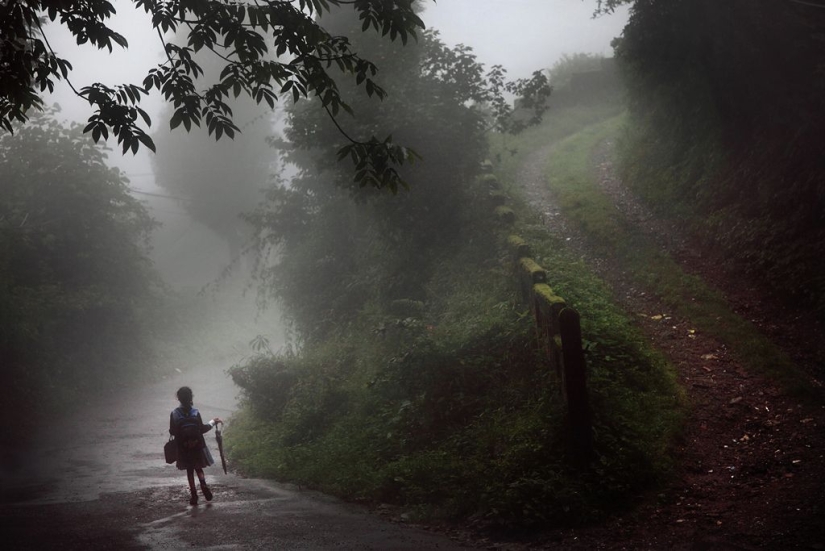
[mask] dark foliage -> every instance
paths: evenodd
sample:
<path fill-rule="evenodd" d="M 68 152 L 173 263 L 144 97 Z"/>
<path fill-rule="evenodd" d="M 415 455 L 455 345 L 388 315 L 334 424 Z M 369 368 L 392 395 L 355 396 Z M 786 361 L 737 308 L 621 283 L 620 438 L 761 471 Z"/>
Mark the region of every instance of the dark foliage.
<path fill-rule="evenodd" d="M 820 251 L 825 247 L 825 165 L 819 144 L 825 132 L 825 55 L 820 35 L 825 27 L 825 11 L 801 2 L 640 0 L 633 4 L 631 20 L 617 46 L 617 56 L 624 62 L 636 130 L 624 160 L 632 183 L 659 203 L 681 205 L 703 219 L 704 231 L 735 259 L 769 283 L 789 295 L 825 308 L 825 265 Z"/>
<path fill-rule="evenodd" d="M 499 101 L 504 87 L 535 96 L 537 113 L 543 109 L 547 88 L 543 76 L 510 85 L 503 80 L 503 72 L 496 68 L 497 86 L 488 84 L 483 70 L 467 47 L 446 48 L 434 33 L 424 33 L 418 42 L 402 47 L 359 32 L 357 12 L 342 9 L 321 19 L 328 29 L 352 37 L 354 48 L 370 51 L 373 58 L 384 66 L 381 83 L 389 96 L 381 103 L 358 94 L 355 87 L 340 83 L 340 89 L 354 96 L 352 125 L 357 133 L 375 133 L 377 128 L 414 147 L 423 160 L 403 169 L 402 176 L 411 189 L 400 197 L 367 186 L 359 174 L 354 178 L 334 160 L 335 151 L 350 152 L 340 131 L 313 104 L 300 104 L 291 110 L 284 149 L 288 149 L 287 159 L 302 170 L 288 185 L 275 185 L 267 193 L 267 201 L 248 218 L 256 229 L 259 260 L 257 274 L 266 293 L 282 301 L 301 339 L 321 339 L 339 325 L 349 323 L 370 300 L 384 306 L 397 299 L 422 300 L 434 260 L 462 239 L 472 239 L 462 229 L 462 206 L 474 192 L 467 187 L 486 152 L 485 133 L 489 124 L 482 103 Z M 507 119 L 511 111 L 502 107 L 495 120 Z"/>
<path fill-rule="evenodd" d="M 405 43 L 424 27 L 414 10 L 414 0 L 300 0 L 247 3 L 222 0 L 186 1 L 132 0 L 136 7 L 150 14 L 167 59 L 147 74 L 140 85 L 125 84 L 112 87 L 97 83 L 72 90 L 96 108 L 83 132 L 90 132 L 96 142 L 112 133 L 125 153 L 143 146 L 155 150 L 154 142 L 139 124 L 150 124 L 149 116 L 139 106 L 143 95 L 156 88 L 174 108 L 170 128 L 204 125 L 216 139 L 239 132 L 227 100 L 242 94 L 273 107 L 280 97 L 294 99 L 316 97 L 332 117 L 351 108 L 343 99 L 329 70 L 350 76 L 371 97 L 383 98 L 387 93 L 374 81 L 378 68 L 353 50 L 346 38 L 332 34 L 319 24 L 316 17 L 336 6 L 349 5 L 356 11 L 361 31 L 373 30 Z M 125 38 L 107 26 L 106 21 L 117 11 L 108 0 L 26 0 L 5 2 L 0 7 L 0 124 L 11 133 L 13 121 L 26 122 L 29 109 L 43 107 L 37 91 L 53 90 L 55 80 L 68 79 L 73 66 L 53 51 L 48 41 L 49 21 L 67 27 L 80 46 L 87 43 L 98 48 L 128 47 Z M 378 187 L 399 185 L 395 167 L 415 157 L 408 149 L 374 137 L 366 140 L 351 140 L 350 149 L 363 180 Z M 197 53 L 202 50 L 223 60 L 219 76 L 199 91 L 195 81 L 203 72 Z M 164 32 L 186 29 L 185 46 L 165 41 Z"/>
<path fill-rule="evenodd" d="M 118 171 L 106 167 L 104 153 L 93 145 L 77 126 L 67 128 L 45 115 L 36 115 L 14 135 L 0 137 L 0 317 L 0 362 L 3 366 L 3 411 L 47 412 L 50 406 L 122 379 L 125 373 L 150 361 L 140 320 L 141 309 L 147 306 L 152 293 L 153 275 L 146 257 L 146 239 L 154 224 L 138 201 L 128 194 L 125 180 Z M 23 425 L 33 420 L 24 415 Z"/>

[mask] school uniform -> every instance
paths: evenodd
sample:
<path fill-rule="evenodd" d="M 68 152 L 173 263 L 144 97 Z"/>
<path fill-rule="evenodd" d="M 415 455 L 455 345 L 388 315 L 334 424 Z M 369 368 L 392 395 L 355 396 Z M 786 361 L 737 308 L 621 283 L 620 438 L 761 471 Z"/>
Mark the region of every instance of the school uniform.
<path fill-rule="evenodd" d="M 179 470 L 200 469 L 210 466 L 215 463 L 210 451 L 202 435 L 211 430 L 215 424 L 211 421 L 204 425 L 199 411 L 194 407 L 187 409 L 181 406 L 172 411 L 170 415 L 170 424 L 169 433 L 174 436 L 177 444 L 178 456 L 176 465 Z M 181 437 L 181 429 L 186 424 L 190 424 L 200 431 L 197 437 L 197 444 L 188 448 Z"/>

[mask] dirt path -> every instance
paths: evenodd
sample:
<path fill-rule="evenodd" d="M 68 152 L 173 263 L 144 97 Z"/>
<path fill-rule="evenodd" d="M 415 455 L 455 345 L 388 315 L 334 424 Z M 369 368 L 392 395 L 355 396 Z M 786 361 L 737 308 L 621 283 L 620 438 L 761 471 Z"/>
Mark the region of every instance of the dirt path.
<path fill-rule="evenodd" d="M 825 549 L 825 433 L 825 410 L 821 407 L 802 406 L 766 378 L 748 372 L 713 336 L 692 331 L 691 321 L 672 316 L 650 291 L 636 287 L 613 258 L 597 257 L 588 246 L 587 239 L 560 214 L 542 176 L 543 165 L 552 147 L 535 152 L 525 163 L 519 179 L 531 206 L 539 212 L 548 232 L 561 238 L 611 286 L 616 300 L 635 317 L 652 344 L 664 352 L 679 371 L 679 381 L 687 393 L 691 414 L 683 436 L 672 451 L 680 464 L 671 483 L 660 494 L 641 496 L 635 509 L 594 528 L 548 534 L 544 549 L 773 549 Z M 810 369 L 812 384 L 818 384 L 817 369 L 822 369 L 823 337 L 821 329 L 780 304 L 765 300 L 755 285 L 750 284 L 715 258 L 706 255 L 676 228 L 647 211 L 615 175 L 610 157 L 611 144 L 605 143 L 593 156 L 600 184 L 616 206 L 617 211 L 674 256 L 684 269 L 724 292 L 735 312 L 743 314 Z"/>
<path fill-rule="evenodd" d="M 403 550 L 438 549 L 449 550 L 467 549 L 448 538 L 375 515 L 323 495 L 265 481 L 223 474 L 216 465 L 206 470 L 215 500 L 190 507 L 185 474 L 162 461 L 162 446 L 167 437 L 169 411 L 175 406 L 174 391 L 183 384 L 193 385 L 195 403 L 206 417 L 228 417 L 235 408 L 235 387 L 219 366 L 210 369 L 96 399 L 70 417 L 58 420 L 39 439 L 39 448 L 12 456 L 4 450 L 0 481 L 0 538 L 3 550 L 134 550 L 203 548 L 220 549 Z M 206 435 L 207 442 L 218 460 L 213 432 Z"/>

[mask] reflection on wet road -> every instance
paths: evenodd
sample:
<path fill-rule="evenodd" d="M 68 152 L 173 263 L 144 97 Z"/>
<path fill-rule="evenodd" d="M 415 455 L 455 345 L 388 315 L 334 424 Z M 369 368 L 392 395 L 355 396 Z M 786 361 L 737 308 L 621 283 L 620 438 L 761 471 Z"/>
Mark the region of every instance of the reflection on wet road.
<path fill-rule="evenodd" d="M 370 515 L 360 509 L 319 494 L 294 490 L 269 481 L 245 479 L 232 473 L 225 475 L 218 464 L 205 471 L 216 498 L 211 502 L 189 507 L 185 473 L 164 462 L 162 447 L 168 437 L 169 412 L 178 405 L 174 394 L 181 384 L 193 387 L 195 404 L 205 420 L 217 416 L 229 418 L 236 405 L 236 389 L 222 367 L 217 366 L 188 375 L 184 374 L 122 394 L 101 396 L 70 417 L 58 420 L 43 433 L 37 451 L 19 455 L 12 471 L 3 473 L 0 506 L 0 537 L 5 549 L 180 549 L 193 547 L 215 549 L 445 549 L 466 549 L 447 538 Z M 204 435 L 217 460 L 218 456 L 213 430 Z M 231 438 L 231 422 L 226 428 L 226 438 Z"/>
<path fill-rule="evenodd" d="M 98 499 L 101 494 L 179 484 L 186 477 L 172 465 L 166 465 L 162 459 L 162 447 L 168 436 L 169 412 L 178 405 L 174 393 L 183 384 L 191 386 L 195 393 L 195 402 L 205 419 L 217 416 L 229 418 L 235 406 L 235 388 L 222 367 L 200 370 L 196 376 L 181 375 L 157 384 L 116 395 L 102 396 L 67 419 L 59 419 L 38 438 L 39 448 L 24 458 L 12 481 L 4 485 L 21 499 L 33 504 L 76 502 Z M 206 437 L 211 448 L 216 449 L 213 432 Z M 209 475 L 216 475 L 219 469 L 211 468 Z"/>

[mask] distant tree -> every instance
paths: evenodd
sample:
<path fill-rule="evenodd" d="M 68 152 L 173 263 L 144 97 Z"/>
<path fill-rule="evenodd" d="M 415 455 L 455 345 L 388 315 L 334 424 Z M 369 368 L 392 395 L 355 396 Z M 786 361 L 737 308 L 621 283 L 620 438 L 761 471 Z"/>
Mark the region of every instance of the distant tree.
<path fill-rule="evenodd" d="M 302 338 L 318 340 L 353 317 L 369 300 L 383 302 L 401 299 L 421 300 L 426 294 L 425 287 L 436 258 L 456 240 L 473 238 L 463 234 L 467 204 L 474 193 L 473 180 L 486 153 L 487 113 L 481 106 L 502 105 L 499 116 L 506 117 L 512 113 L 502 96 L 505 89 L 521 91 L 529 87 L 546 91 L 546 80 L 540 75 L 517 84 L 507 83 L 502 68 L 493 68 L 493 83 L 468 47 L 447 48 L 434 32 L 426 32 L 415 44 L 403 48 L 360 33 L 357 14 L 343 7 L 321 19 L 328 28 L 352 38 L 354 46 L 369 52 L 384 68 L 381 74 L 389 96 L 383 103 L 358 95 L 352 106 L 357 115 L 354 121 L 356 132 L 369 132 L 371 128 L 388 128 L 395 138 L 414 146 L 426 161 L 403 167 L 402 177 L 412 185 L 403 200 L 368 186 L 334 161 L 335 151 L 348 155 L 350 151 L 338 129 L 308 102 L 291 108 L 285 146 L 288 159 L 301 170 L 288 186 L 275 184 L 267 191 L 267 201 L 248 218 L 255 227 L 260 256 L 257 273 L 265 292 L 281 300 Z M 265 257 L 271 251 L 275 260 Z"/>
<path fill-rule="evenodd" d="M 43 113 L 33 115 L 26 126 L 0 137 L 0 360 L 4 376 L 2 401 L 5 408 L 10 400 L 19 405 L 45 403 L 50 393 L 88 389 L 117 378 L 134 366 L 144 364 L 149 356 L 143 343 L 138 314 L 152 295 L 153 273 L 146 255 L 148 238 L 154 223 L 140 203 L 129 195 L 126 181 L 120 173 L 105 164 L 105 152 L 92 144 L 77 125 L 66 127 Z"/>
<path fill-rule="evenodd" d="M 636 2 L 636 0 L 597 0 L 596 15 L 601 14 L 614 12 L 618 7 L 624 4 L 631 4 Z"/>
<path fill-rule="evenodd" d="M 598 70 L 601 69 L 604 56 L 596 54 L 580 53 L 573 54 L 563 54 L 553 65 L 548 71 L 550 84 L 556 89 L 561 88 L 569 84 L 573 75 L 579 73 Z"/>
<path fill-rule="evenodd" d="M 188 130 L 205 122 L 209 135 L 233 137 L 239 130 L 226 99 L 243 94 L 272 107 L 280 97 L 317 97 L 321 108 L 332 117 L 351 109 L 340 95 L 337 83 L 329 71 L 338 71 L 351 77 L 368 95 L 382 98 L 387 94 L 374 80 L 378 68 L 353 50 L 348 39 L 329 33 L 319 22 L 317 16 L 336 6 L 351 5 L 358 15 L 362 32 L 372 28 L 404 43 L 424 26 L 414 9 L 415 0 L 266 0 L 259 2 L 228 0 L 132 0 L 135 6 L 150 14 L 167 60 L 149 72 L 139 85 L 125 84 L 112 87 L 97 83 L 72 89 L 95 109 L 83 132 L 90 132 L 96 142 L 112 133 L 125 152 L 136 151 L 142 145 L 154 150 L 156 145 L 139 123 L 150 124 L 149 116 L 139 106 L 143 95 L 156 88 L 174 109 L 170 127 L 184 126 Z M 68 79 L 73 66 L 55 54 L 48 41 L 49 21 L 65 26 L 75 37 L 79 46 L 88 42 L 100 49 L 127 46 L 127 40 L 105 24 L 116 10 L 109 0 L 16 0 L 0 3 L 0 125 L 11 133 L 13 121 L 26 122 L 30 109 L 43 107 L 38 93 L 54 87 L 54 80 Z M 381 187 L 397 181 L 395 167 L 413 158 L 411 150 L 374 136 L 364 140 L 351 138 L 348 152 L 359 166 L 358 175 L 367 183 Z M 217 80 L 198 90 L 194 80 L 203 72 L 197 53 L 204 50 L 223 61 Z M 185 29 L 186 46 L 179 46 L 166 40 L 163 33 Z"/>
<path fill-rule="evenodd" d="M 241 257 L 243 245 L 249 238 L 250 227 L 241 219 L 241 214 L 253 210 L 263 197 L 262 193 L 277 167 L 277 154 L 268 144 L 267 139 L 273 132 L 270 117 L 263 115 L 241 123 L 245 131 L 231 142 L 216 143 L 203 134 L 193 133 L 177 136 L 167 132 L 154 134 L 160 149 L 152 159 L 156 183 L 177 198 L 188 215 L 213 231 L 227 243 L 229 258 L 233 263 Z M 241 113 L 236 109 L 236 121 Z"/>

